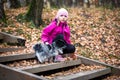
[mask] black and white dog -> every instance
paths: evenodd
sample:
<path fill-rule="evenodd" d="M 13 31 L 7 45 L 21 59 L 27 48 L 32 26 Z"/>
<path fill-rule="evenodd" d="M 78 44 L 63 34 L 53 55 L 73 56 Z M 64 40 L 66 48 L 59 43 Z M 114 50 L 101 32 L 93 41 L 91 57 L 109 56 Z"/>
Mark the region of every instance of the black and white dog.
<path fill-rule="evenodd" d="M 39 43 L 35 44 L 33 48 L 35 51 L 36 56 L 40 63 L 42 63 L 46 61 L 46 59 L 49 59 L 54 56 L 58 55 L 59 54 L 63 54 L 63 50 L 66 46 L 66 43 L 62 40 L 56 40 L 58 41 L 54 41 L 52 44 L 48 44 L 48 45 L 44 43 Z M 49 61 L 50 60 L 48 60 L 48 61 Z"/>

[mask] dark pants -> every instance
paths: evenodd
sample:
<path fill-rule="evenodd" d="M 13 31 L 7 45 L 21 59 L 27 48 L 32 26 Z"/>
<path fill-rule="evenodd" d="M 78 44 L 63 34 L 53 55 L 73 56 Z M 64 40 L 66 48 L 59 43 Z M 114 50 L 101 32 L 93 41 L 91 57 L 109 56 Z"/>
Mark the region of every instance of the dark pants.
<path fill-rule="evenodd" d="M 75 46 L 71 44 L 68 44 L 64 39 L 64 38 L 63 34 L 58 34 L 60 35 L 57 35 L 55 39 L 54 38 L 53 42 L 59 40 L 63 40 L 65 43 L 66 47 L 67 48 L 63 49 L 63 54 L 68 54 L 76 52 L 75 51 Z"/>

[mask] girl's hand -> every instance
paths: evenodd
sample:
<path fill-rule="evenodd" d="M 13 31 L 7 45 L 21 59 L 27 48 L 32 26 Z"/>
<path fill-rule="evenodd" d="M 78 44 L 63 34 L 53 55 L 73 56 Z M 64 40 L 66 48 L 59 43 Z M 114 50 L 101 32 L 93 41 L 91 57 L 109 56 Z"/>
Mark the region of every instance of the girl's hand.
<path fill-rule="evenodd" d="M 46 42 L 44 43 L 48 45 L 50 43 Z"/>

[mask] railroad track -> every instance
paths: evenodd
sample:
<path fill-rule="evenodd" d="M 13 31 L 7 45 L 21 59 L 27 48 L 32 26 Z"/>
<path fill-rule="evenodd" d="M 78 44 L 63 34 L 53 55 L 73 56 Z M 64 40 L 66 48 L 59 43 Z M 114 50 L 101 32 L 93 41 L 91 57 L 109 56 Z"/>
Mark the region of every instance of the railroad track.
<path fill-rule="evenodd" d="M 50 79 L 59 80 L 87 80 L 92 79 L 106 75 L 111 74 L 119 75 L 120 73 L 120 69 L 116 67 L 103 63 L 99 62 L 100 61 L 93 60 L 80 56 L 78 56 L 78 59 L 74 60 L 67 61 L 54 63 L 41 64 L 37 62 L 36 58 L 34 53 L 30 53 L 32 54 L 19 54 L 8 56 L 1 56 L 0 59 L 0 80 L 52 80 Z M 55 76 L 51 78 L 45 77 L 46 76 L 49 74 L 49 75 L 54 74 L 58 72 L 61 72 L 62 74 L 63 69 L 65 72 L 68 68 L 70 70 L 77 67 L 81 65 L 81 64 L 85 64 L 83 65 L 88 66 L 92 65 L 99 66 L 104 66 L 101 68 L 90 70 L 78 71 L 74 73 L 70 72 L 71 73 L 67 75 L 63 74 Z M 26 60 L 26 62 L 30 60 L 33 60 L 33 64 L 35 61 L 35 64 L 31 66 L 32 65 L 26 65 L 28 66 L 22 65 L 20 65 L 19 62 L 24 60 Z M 11 66 L 8 65 L 13 64 L 15 63 L 19 64 L 19 66 L 15 65 Z"/>

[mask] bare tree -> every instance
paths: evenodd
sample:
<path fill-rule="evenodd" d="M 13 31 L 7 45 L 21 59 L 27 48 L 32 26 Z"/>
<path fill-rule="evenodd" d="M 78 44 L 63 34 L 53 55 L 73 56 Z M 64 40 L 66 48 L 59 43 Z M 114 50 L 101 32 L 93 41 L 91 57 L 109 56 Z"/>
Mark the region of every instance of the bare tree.
<path fill-rule="evenodd" d="M 83 7 L 84 3 L 84 0 L 72 0 L 75 1 L 75 7 Z"/>
<path fill-rule="evenodd" d="M 112 4 L 115 8 L 120 7 L 120 0 L 111 0 L 112 2 Z"/>
<path fill-rule="evenodd" d="M 26 6 L 26 0 L 19 0 L 21 7 L 24 6 Z"/>
<path fill-rule="evenodd" d="M 34 21 L 33 22 L 37 27 L 41 25 L 42 23 L 42 15 L 43 5 L 44 1 L 42 0 L 32 0 L 28 11 L 26 15 L 26 19 L 30 21 Z"/>
<path fill-rule="evenodd" d="M 84 0 L 85 7 L 89 8 L 90 6 L 90 1 L 88 0 Z"/>
<path fill-rule="evenodd" d="M 30 4 L 32 0 L 26 0 L 26 5 L 29 5 Z"/>
<path fill-rule="evenodd" d="M 0 23 L 1 21 L 5 23 L 6 23 L 6 18 L 4 10 L 3 1 L 4 0 L 0 0 Z"/>
<path fill-rule="evenodd" d="M 20 2 L 17 0 L 7 0 L 10 6 L 10 8 L 16 8 L 20 7 Z"/>
<path fill-rule="evenodd" d="M 99 0 L 101 1 L 101 5 L 105 7 L 109 8 L 112 7 L 110 8 L 115 8 L 120 7 L 120 0 Z"/>

